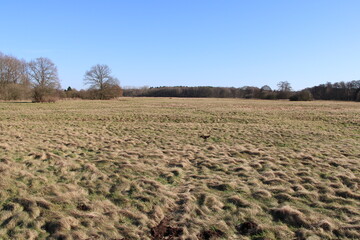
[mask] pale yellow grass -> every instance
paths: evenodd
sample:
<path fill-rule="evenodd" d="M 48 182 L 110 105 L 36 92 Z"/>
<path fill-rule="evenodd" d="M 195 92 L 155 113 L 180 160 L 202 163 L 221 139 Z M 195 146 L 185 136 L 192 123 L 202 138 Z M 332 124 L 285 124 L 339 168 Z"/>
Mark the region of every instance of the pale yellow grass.
<path fill-rule="evenodd" d="M 0 102 L 0 239 L 165 239 L 164 234 L 180 239 L 360 239 L 360 103 L 332 102 L 299 102 L 226 99 L 196 99 L 124 98 L 115 101 L 61 101 L 50 104 L 14 103 Z M 205 141 L 200 135 L 211 135 Z"/>

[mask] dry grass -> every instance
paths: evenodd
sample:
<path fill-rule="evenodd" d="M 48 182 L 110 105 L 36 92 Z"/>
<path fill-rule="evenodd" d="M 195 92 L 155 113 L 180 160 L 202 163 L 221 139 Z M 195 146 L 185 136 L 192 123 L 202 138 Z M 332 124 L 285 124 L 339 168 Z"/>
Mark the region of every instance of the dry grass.
<path fill-rule="evenodd" d="M 279 239 L 360 239 L 360 105 L 356 103 L 328 102 L 298 102 L 225 99 L 178 99 L 124 98 L 116 101 L 61 101 L 51 104 L 13 103 L 0 102 L 0 239 L 172 239 Z"/>

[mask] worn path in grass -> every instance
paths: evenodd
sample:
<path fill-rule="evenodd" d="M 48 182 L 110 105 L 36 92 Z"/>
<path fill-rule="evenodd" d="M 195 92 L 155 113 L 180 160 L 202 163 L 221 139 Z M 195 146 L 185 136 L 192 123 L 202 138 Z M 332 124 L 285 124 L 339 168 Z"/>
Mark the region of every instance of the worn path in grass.
<path fill-rule="evenodd" d="M 170 239 L 241 239 L 360 239 L 360 103 L 263 101 L 230 99 L 123 98 L 115 101 L 60 101 L 54 104 L 0 103 L 0 239 Z M 205 141 L 200 135 L 210 136 Z"/>

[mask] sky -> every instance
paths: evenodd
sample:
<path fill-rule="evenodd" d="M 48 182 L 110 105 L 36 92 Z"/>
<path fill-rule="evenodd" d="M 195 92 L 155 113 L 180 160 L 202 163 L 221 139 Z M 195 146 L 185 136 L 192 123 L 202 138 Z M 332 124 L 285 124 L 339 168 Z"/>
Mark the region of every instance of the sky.
<path fill-rule="evenodd" d="M 356 0 L 201 0 L 33 0 L 0 0 L 0 52 L 28 61 L 40 57 L 47 57 L 56 64 L 63 89 L 69 86 L 78 89 L 88 88 L 83 83 L 84 73 L 96 64 L 107 64 L 112 70 L 112 74 L 119 79 L 122 87 L 191 86 L 212 86 L 235 87 L 268 85 L 275 90 L 279 81 L 288 81 L 294 89 L 298 90 L 328 82 L 360 80 L 360 1 Z"/>

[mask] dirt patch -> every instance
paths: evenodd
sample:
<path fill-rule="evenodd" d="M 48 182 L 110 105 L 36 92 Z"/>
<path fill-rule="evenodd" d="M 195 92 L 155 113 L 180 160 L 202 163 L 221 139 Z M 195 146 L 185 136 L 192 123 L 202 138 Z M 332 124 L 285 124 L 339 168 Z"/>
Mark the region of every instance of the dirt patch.
<path fill-rule="evenodd" d="M 258 224 L 254 222 L 250 221 L 248 221 L 236 226 L 236 230 L 237 230 L 239 234 L 244 235 L 254 235 L 258 234 L 262 231 Z"/>
<path fill-rule="evenodd" d="M 225 234 L 225 233 L 218 229 L 211 229 L 209 230 L 204 230 L 199 234 L 198 235 L 199 240 L 210 240 L 217 239 L 224 236 Z"/>
<path fill-rule="evenodd" d="M 156 240 L 172 240 L 182 235 L 183 231 L 181 228 L 174 227 L 170 226 L 170 222 L 169 219 L 165 218 L 158 224 L 158 225 L 152 228 L 151 229 L 151 239 Z"/>

